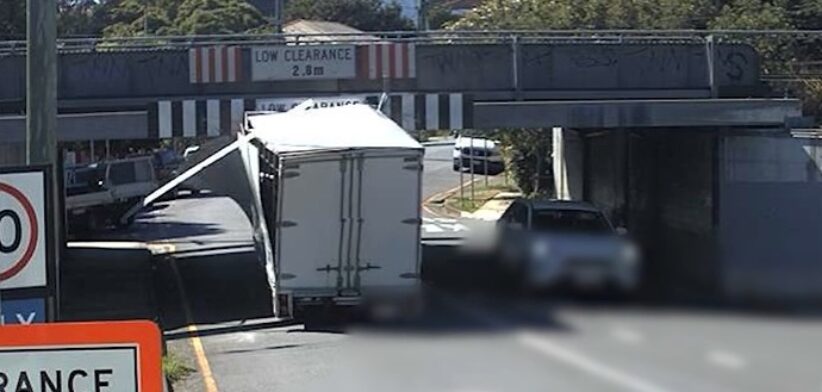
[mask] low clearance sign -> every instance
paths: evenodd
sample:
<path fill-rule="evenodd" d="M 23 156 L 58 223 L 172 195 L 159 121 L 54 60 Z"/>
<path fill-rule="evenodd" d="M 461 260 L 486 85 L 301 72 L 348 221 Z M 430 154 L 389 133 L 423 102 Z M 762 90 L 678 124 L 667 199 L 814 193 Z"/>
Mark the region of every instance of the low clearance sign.
<path fill-rule="evenodd" d="M 162 392 L 161 350 L 160 332 L 156 325 L 147 321 L 127 321 L 129 322 L 63 323 L 0 327 L 0 392 Z"/>
<path fill-rule="evenodd" d="M 302 45 L 300 46 L 282 46 L 254 47 L 251 51 L 252 61 L 251 72 L 253 81 L 295 80 L 318 79 L 348 79 L 356 77 L 356 51 L 354 45 Z"/>

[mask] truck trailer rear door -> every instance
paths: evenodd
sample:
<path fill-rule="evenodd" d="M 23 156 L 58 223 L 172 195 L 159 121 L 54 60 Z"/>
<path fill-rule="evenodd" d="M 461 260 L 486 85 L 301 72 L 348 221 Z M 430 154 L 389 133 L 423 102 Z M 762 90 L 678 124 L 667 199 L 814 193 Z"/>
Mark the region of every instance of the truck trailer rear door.
<path fill-rule="evenodd" d="M 339 155 L 310 156 L 280 157 L 280 181 L 276 223 L 275 255 L 281 287 L 286 290 L 296 290 L 307 296 L 314 292 L 318 295 L 334 294 L 345 285 L 342 277 L 344 246 L 348 240 L 347 210 L 349 180 L 347 162 Z"/>
<path fill-rule="evenodd" d="M 356 160 L 357 167 L 355 184 L 358 184 L 354 221 L 358 223 L 352 233 L 355 244 L 351 250 L 357 272 L 351 285 L 356 288 L 365 290 L 386 288 L 391 289 L 417 285 L 420 253 L 420 220 L 422 153 L 415 150 L 397 150 L 392 152 L 367 152 Z"/>

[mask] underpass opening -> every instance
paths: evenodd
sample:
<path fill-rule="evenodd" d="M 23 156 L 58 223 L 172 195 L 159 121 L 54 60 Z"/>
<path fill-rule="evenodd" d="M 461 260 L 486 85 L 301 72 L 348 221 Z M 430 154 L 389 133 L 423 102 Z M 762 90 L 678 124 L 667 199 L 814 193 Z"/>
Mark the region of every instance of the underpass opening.
<path fill-rule="evenodd" d="M 716 151 L 719 137 L 715 128 L 660 128 L 656 129 L 624 129 L 592 130 L 580 132 L 584 172 L 581 199 L 601 207 L 616 226 L 627 228 L 632 237 L 640 244 L 643 256 L 643 287 L 650 295 L 676 298 L 703 299 L 714 298 L 720 291 L 716 244 L 717 228 L 715 199 L 717 192 L 717 166 Z"/>

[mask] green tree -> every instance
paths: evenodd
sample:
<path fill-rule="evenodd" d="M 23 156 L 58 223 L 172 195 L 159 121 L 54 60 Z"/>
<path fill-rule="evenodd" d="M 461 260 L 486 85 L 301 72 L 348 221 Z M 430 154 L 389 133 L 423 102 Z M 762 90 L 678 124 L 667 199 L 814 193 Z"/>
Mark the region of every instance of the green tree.
<path fill-rule="evenodd" d="M 286 7 L 286 20 L 292 20 L 301 19 L 329 21 L 341 23 L 365 31 L 395 31 L 410 30 L 414 28 L 412 21 L 402 16 L 400 6 L 396 3 L 385 4 L 380 0 L 291 0 Z"/>
<path fill-rule="evenodd" d="M 433 30 L 440 30 L 448 24 L 453 23 L 460 19 L 460 17 L 452 14 L 449 7 L 453 0 L 451 1 L 447 1 L 435 3 L 429 2 L 426 11 L 425 9 L 426 16 L 427 28 Z"/>
<path fill-rule="evenodd" d="M 727 30 L 789 30 L 794 28 L 787 9 L 784 3 L 769 2 L 760 0 L 732 0 L 721 8 L 720 12 L 709 24 L 710 29 Z M 754 46 L 762 56 L 763 72 L 767 73 L 784 72 L 790 72 L 790 63 L 796 59 L 796 40 L 789 36 L 774 36 L 766 34 L 762 35 L 744 35 L 737 38 Z"/>
<path fill-rule="evenodd" d="M 177 7 L 174 1 L 168 0 L 113 0 L 106 9 L 103 18 L 107 24 L 103 31 L 103 35 L 109 37 L 123 37 L 147 35 L 164 35 L 172 32 L 172 23 Z"/>
<path fill-rule="evenodd" d="M 107 11 L 108 26 L 103 29 L 104 35 L 110 37 L 119 37 L 149 35 L 182 35 L 242 33 L 257 30 L 267 26 L 267 22 L 257 9 L 243 0 L 116 0 L 116 4 Z"/>
<path fill-rule="evenodd" d="M 552 144 L 552 131 L 544 129 L 507 129 L 494 132 L 488 136 L 500 141 L 502 148 L 502 154 L 506 164 L 506 170 L 523 194 L 530 197 L 553 196 L 555 192 L 553 179 Z"/>
<path fill-rule="evenodd" d="M 487 29 L 659 29 L 704 28 L 715 10 L 712 0 L 556 0 L 552 1 L 538 0 L 486 0 L 466 16 L 448 25 L 450 29 L 460 30 Z"/>
<path fill-rule="evenodd" d="M 174 22 L 174 28 L 181 34 L 217 34 L 240 33 L 251 31 L 266 26 L 267 22 L 258 9 L 243 0 L 183 0 L 177 11 L 177 16 Z"/>
<path fill-rule="evenodd" d="M 99 34 L 104 26 L 97 24 L 95 18 L 96 11 L 102 6 L 96 0 L 57 0 L 58 9 L 57 20 L 57 26 L 58 36 L 64 37 L 69 36 L 94 36 Z"/>
<path fill-rule="evenodd" d="M 0 0 L 0 39 L 25 39 L 26 31 L 26 5 L 25 1 L 17 0 Z"/>
<path fill-rule="evenodd" d="M 710 21 L 709 26 L 712 29 L 731 29 L 754 30 L 783 29 L 794 29 L 793 25 L 787 9 L 784 4 L 759 0 L 732 0 L 723 6 L 716 17 Z"/>

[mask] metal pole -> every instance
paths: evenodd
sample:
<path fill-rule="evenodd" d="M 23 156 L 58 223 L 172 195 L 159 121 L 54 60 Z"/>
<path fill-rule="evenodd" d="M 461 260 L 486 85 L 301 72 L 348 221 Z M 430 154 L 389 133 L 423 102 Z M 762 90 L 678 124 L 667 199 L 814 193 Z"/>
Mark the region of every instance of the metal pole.
<path fill-rule="evenodd" d="M 470 145 L 469 149 L 470 153 L 470 177 L 471 197 L 471 201 L 472 207 L 475 200 L 475 192 L 474 183 L 475 179 L 474 160 L 474 134 L 475 133 L 471 132 Z"/>
<path fill-rule="evenodd" d="M 716 85 L 715 74 L 715 59 L 716 55 L 715 46 L 715 40 L 714 35 L 708 35 L 705 40 L 706 50 L 706 54 L 708 78 L 711 95 L 712 98 L 716 98 L 718 95 L 718 90 Z"/>
<path fill-rule="evenodd" d="M 460 206 L 464 206 L 465 202 L 464 185 L 464 173 L 462 164 L 464 159 L 462 152 L 462 147 L 460 147 L 458 156 L 459 162 L 459 176 L 460 202 Z"/>
<path fill-rule="evenodd" d="M 48 228 L 50 240 L 47 244 L 55 258 L 55 263 L 59 271 L 59 257 L 61 253 L 60 238 L 62 238 L 59 179 L 62 174 L 57 172 L 57 141 L 56 137 L 57 115 L 57 74 L 56 29 L 56 6 L 53 0 L 27 0 L 27 47 L 26 108 L 27 112 L 26 123 L 26 164 L 43 164 L 51 167 L 50 185 L 52 190 L 51 205 L 47 210 L 51 216 L 53 224 Z M 56 320 L 59 313 L 59 301 L 54 297 L 50 297 L 47 302 L 53 304 L 49 308 L 48 320 Z M 56 279 L 53 294 L 59 297 L 59 279 Z"/>
<path fill-rule="evenodd" d="M 522 100 L 520 81 L 519 72 L 519 56 L 520 49 L 519 40 L 517 35 L 513 35 L 511 40 L 512 52 L 512 79 L 513 85 L 515 92 L 515 100 Z"/>
<path fill-rule="evenodd" d="M 485 157 L 484 162 L 484 182 L 486 189 L 488 186 L 488 160 L 490 156 L 490 154 L 487 147 L 487 140 L 485 137 L 483 143 Z"/>
<path fill-rule="evenodd" d="M 284 15 L 284 0 L 274 0 L 274 20 L 275 28 L 277 33 L 283 33 Z"/>

